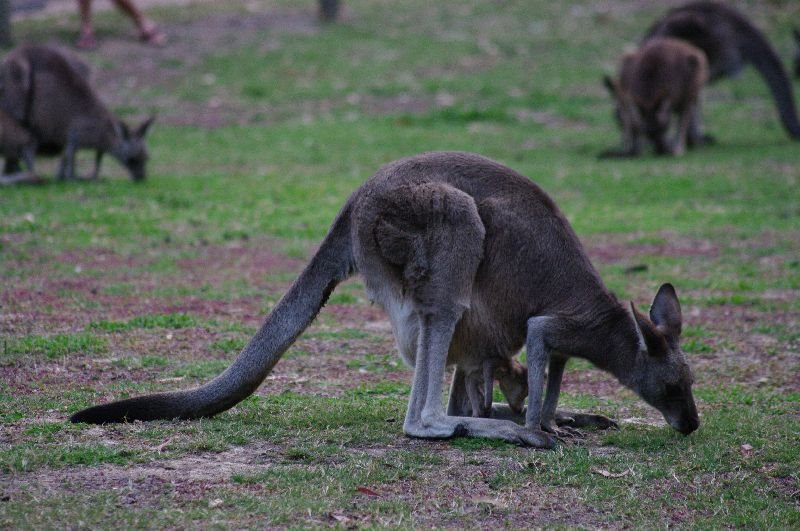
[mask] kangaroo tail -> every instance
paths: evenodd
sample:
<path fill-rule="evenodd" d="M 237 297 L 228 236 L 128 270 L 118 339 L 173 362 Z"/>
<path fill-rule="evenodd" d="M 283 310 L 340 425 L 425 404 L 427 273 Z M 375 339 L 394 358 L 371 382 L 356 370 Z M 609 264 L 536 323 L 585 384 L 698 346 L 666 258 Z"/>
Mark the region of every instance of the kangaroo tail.
<path fill-rule="evenodd" d="M 791 82 L 778 56 L 761 32 L 748 23 L 745 27 L 740 27 L 740 31 L 746 34 L 749 45 L 743 46 L 741 50 L 743 55 L 760 73 L 768 85 L 776 104 L 782 124 L 791 138 L 795 140 L 800 140 L 800 122 L 798 118 Z"/>
<path fill-rule="evenodd" d="M 223 373 L 204 385 L 190 390 L 153 394 L 91 407 L 78 412 L 70 417 L 70 421 L 98 424 L 139 420 L 176 419 L 192 419 L 212 416 L 230 408 L 254 392 L 288 348 L 314 319 L 336 286 L 355 272 L 350 233 L 350 206 L 349 202 L 339 214 L 315 255 L 288 291 L 267 317 L 258 331 L 231 365 Z"/>

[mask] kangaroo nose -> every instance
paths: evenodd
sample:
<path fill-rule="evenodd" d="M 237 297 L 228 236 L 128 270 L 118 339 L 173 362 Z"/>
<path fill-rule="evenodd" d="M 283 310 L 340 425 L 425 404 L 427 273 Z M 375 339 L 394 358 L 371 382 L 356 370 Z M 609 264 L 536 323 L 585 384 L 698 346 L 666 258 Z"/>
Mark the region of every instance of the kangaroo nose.
<path fill-rule="evenodd" d="M 684 435 L 688 435 L 694 431 L 699 427 L 699 419 L 695 416 L 683 421 L 677 429 Z"/>

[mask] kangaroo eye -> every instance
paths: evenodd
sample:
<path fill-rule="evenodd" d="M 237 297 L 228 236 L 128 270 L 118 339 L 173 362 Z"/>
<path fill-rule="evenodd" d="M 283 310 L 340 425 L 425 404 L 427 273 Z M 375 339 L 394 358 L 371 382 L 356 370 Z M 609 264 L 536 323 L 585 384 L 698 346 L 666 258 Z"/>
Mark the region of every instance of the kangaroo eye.
<path fill-rule="evenodd" d="M 680 397 L 683 393 L 681 386 L 675 385 L 669 384 L 671 385 L 666 385 L 665 390 L 665 395 L 670 398 Z"/>

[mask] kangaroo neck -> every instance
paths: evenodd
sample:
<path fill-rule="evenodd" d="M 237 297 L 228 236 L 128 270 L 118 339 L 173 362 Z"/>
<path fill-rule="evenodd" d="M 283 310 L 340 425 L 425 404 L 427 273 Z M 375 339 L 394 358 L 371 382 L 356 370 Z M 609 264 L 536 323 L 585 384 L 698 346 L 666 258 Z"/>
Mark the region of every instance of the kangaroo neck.
<path fill-rule="evenodd" d="M 585 312 L 585 318 L 573 318 L 571 323 L 558 335 L 566 348 L 553 345 L 559 350 L 569 355 L 586 359 L 599 368 L 614 375 L 621 383 L 625 384 L 626 378 L 633 368 L 640 346 L 640 340 L 631 311 L 609 294 Z"/>

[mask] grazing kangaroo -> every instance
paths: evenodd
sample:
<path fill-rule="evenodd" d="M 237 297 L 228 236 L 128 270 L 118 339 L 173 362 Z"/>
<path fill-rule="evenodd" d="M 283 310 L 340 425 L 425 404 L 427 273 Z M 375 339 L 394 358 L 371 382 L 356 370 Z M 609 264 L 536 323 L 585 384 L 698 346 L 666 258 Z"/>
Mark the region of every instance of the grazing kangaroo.
<path fill-rule="evenodd" d="M 461 367 L 465 374 L 466 391 L 470 404 L 472 417 L 490 418 L 492 411 L 493 384 L 496 377 L 505 396 L 512 414 L 519 415 L 523 411 L 524 401 L 528 394 L 527 383 L 527 370 L 518 362 L 512 358 L 501 357 L 501 358 L 486 358 L 481 361 L 481 365 L 470 370 Z"/>
<path fill-rule="evenodd" d="M 401 356 L 414 368 L 413 381 L 403 428 L 406 435 L 423 438 L 447 438 L 459 435 L 495 438 L 533 447 L 550 448 L 555 445 L 556 409 L 564 365 L 569 356 L 583 357 L 614 376 L 661 412 L 670 425 L 686 435 L 700 425 L 691 389 L 692 375 L 679 346 L 682 311 L 672 285 L 663 284 L 654 300 L 648 317 L 622 303 L 607 290 L 565 217 L 542 189 L 525 177 L 496 162 L 471 153 L 434 152 L 403 159 L 384 166 L 349 197 L 314 256 L 231 366 L 213 380 L 195 389 L 161 393 L 99 405 L 74 413 L 71 422 L 103 423 L 142 420 L 208 417 L 226 410 L 254 392 L 286 350 L 311 323 L 337 284 L 358 272 L 363 276 L 369 296 L 387 311 Z M 524 426 L 501 418 L 471 418 L 465 391 L 465 366 L 479 366 L 485 358 L 510 358 L 524 345 L 527 349 L 528 404 Z M 456 364 L 448 415 L 442 404 L 443 378 L 447 364 Z M 542 406 L 545 369 L 549 366 L 547 393 Z"/>
<path fill-rule="evenodd" d="M 28 171 L 16 171 L 12 173 L 3 173 L 0 177 L 0 185 L 4 185 L 35 181 L 34 159 L 36 148 L 36 141 L 28 130 L 23 127 L 9 114 L 0 109 L 0 153 L 5 158 L 24 159 Z"/>
<path fill-rule="evenodd" d="M 710 83 L 726 77 L 734 77 L 748 62 L 756 68 L 767 83 L 777 107 L 783 126 L 791 138 L 800 141 L 800 126 L 795 105 L 791 83 L 779 58 L 763 34 L 741 13 L 732 7 L 719 2 L 697 1 L 669 10 L 663 17 L 655 22 L 645 34 L 644 41 L 657 37 L 671 37 L 684 40 L 703 50 L 709 63 Z"/>
<path fill-rule="evenodd" d="M 618 81 L 614 81 L 606 75 L 604 82 L 616 103 L 616 117 L 623 132 L 623 146 L 621 150 L 613 150 L 602 153 L 600 157 L 623 156 L 637 156 L 641 150 L 640 138 L 643 136 L 650 140 L 658 154 L 682 155 L 688 143 L 691 148 L 702 141 L 700 130 L 700 94 L 708 75 L 706 59 L 702 51 L 684 41 L 668 38 L 654 38 L 645 42 L 639 50 L 626 54 L 623 58 Z M 667 138 L 673 115 L 678 116 L 674 140 L 670 143 Z"/>
<path fill-rule="evenodd" d="M 38 144 L 38 152 L 46 154 L 63 154 L 57 176 L 61 179 L 75 179 L 75 154 L 78 149 L 93 149 L 97 152 L 91 179 L 98 179 L 103 154 L 108 152 L 124 166 L 136 182 L 146 178 L 146 163 L 148 156 L 145 141 L 145 136 L 152 122 L 152 117 L 133 131 L 106 108 L 89 84 L 87 73 L 59 49 L 48 46 L 23 46 L 10 51 L 0 65 L 0 108 L 13 116 L 32 133 Z M 6 167 L 13 167 L 15 160 L 9 159 Z"/>

